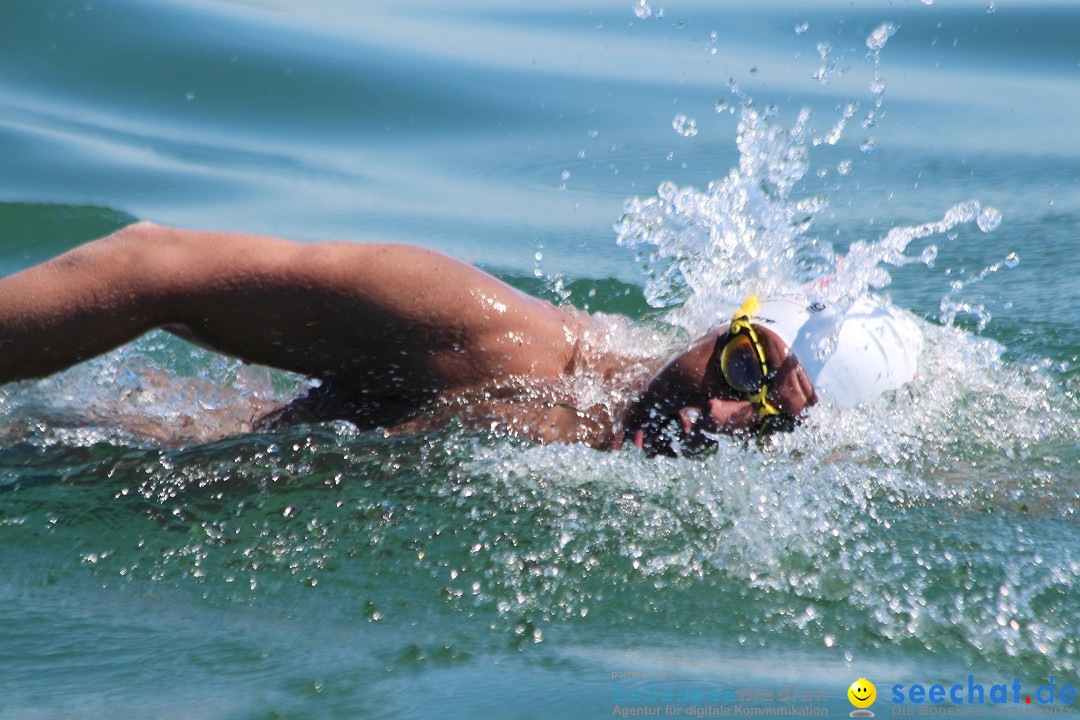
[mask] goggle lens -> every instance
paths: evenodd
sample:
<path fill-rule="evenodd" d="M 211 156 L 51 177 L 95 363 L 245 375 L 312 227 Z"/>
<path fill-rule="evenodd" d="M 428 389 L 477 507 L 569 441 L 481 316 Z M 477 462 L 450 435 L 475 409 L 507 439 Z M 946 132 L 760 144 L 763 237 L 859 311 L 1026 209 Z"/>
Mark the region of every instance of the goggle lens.
<path fill-rule="evenodd" d="M 735 391 L 750 394 L 758 393 L 766 381 L 762 366 L 753 343 L 749 336 L 744 334 L 737 334 L 728 341 L 721 350 L 720 359 L 721 371 L 726 381 Z"/>

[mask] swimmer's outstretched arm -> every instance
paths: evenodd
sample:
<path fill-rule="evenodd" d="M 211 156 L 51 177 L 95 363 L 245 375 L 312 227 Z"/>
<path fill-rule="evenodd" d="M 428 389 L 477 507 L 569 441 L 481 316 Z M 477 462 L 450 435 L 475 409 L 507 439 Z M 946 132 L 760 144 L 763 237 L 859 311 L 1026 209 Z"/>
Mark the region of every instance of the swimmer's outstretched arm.
<path fill-rule="evenodd" d="M 546 302 L 522 294 L 480 270 L 436 252 L 412 246 L 345 243 L 304 244 L 274 238 L 231 233 L 186 231 L 141 223 L 75 249 L 42 264 L 0 280 L 0 382 L 45 376 L 125 343 L 151 329 L 165 327 L 226 355 L 333 381 L 356 390 L 385 392 L 434 391 L 476 384 L 511 375 L 558 376 L 573 358 L 574 317 Z"/>

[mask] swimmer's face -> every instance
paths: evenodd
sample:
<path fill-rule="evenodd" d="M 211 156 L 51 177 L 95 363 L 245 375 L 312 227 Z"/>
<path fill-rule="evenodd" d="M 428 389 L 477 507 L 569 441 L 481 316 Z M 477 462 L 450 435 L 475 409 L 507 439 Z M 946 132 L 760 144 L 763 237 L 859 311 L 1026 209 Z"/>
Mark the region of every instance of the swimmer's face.
<path fill-rule="evenodd" d="M 757 410 L 744 394 L 733 389 L 724 380 L 715 361 L 718 341 L 726 335 L 727 327 L 722 327 L 695 341 L 689 349 L 672 360 L 652 379 L 639 401 L 627 413 L 622 436 L 616 440 L 617 447 L 626 439 L 650 455 L 695 455 L 716 445 L 715 434 L 752 431 L 757 425 Z M 791 417 L 798 416 L 805 407 L 818 401 L 812 387 L 794 356 L 789 353 L 786 344 L 774 333 L 755 324 L 764 345 L 767 359 L 772 367 L 780 366 L 770 384 L 769 400 Z"/>

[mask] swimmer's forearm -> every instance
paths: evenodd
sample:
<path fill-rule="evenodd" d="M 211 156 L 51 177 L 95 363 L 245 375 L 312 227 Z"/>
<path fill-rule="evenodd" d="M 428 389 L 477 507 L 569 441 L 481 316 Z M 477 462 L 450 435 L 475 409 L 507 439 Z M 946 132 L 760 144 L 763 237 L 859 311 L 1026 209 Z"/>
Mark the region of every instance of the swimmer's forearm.
<path fill-rule="evenodd" d="M 45 376 L 131 340 L 155 325 L 158 320 L 155 305 L 137 283 L 136 255 L 131 232 L 122 232 L 107 239 L 79 247 L 47 262 L 0 280 L 0 383 Z"/>

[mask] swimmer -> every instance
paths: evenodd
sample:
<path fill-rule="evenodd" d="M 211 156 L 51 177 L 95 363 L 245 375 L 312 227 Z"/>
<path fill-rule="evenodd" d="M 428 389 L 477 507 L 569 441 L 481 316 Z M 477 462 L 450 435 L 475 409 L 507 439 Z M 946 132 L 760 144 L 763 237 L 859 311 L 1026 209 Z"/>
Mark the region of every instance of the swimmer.
<path fill-rule="evenodd" d="M 593 318 L 572 308 L 561 308 L 518 291 L 482 271 L 437 252 L 413 246 L 330 242 L 311 244 L 237 233 L 191 231 L 138 223 L 0 281 L 0 383 L 45 377 L 160 328 L 223 355 L 304 375 L 320 382 L 306 394 L 252 418 L 248 431 L 304 422 L 346 419 L 362 429 L 382 428 L 396 433 L 423 432 L 457 421 L 465 427 L 517 434 L 539 442 L 575 442 L 613 451 L 629 443 L 651 455 L 692 455 L 716 445 L 717 436 L 791 429 L 822 396 L 844 405 L 855 405 L 912 379 L 921 342 L 914 324 L 870 299 L 859 300 L 845 315 L 784 299 L 749 299 L 742 307 L 722 314 L 723 322 L 660 368 L 643 366 L 590 339 L 603 333 Z M 837 348 L 823 361 L 812 344 L 832 334 Z M 593 391 L 583 394 L 575 378 L 593 379 Z"/>

